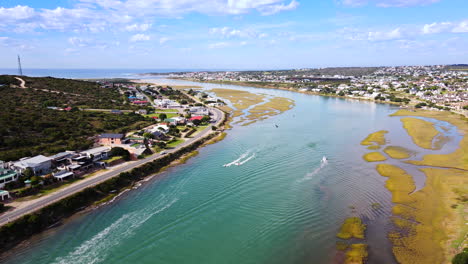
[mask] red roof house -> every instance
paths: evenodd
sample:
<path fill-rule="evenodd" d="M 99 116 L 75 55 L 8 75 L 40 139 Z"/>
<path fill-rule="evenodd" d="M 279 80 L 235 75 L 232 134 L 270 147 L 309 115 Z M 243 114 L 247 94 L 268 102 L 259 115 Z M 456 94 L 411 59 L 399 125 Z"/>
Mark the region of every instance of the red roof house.
<path fill-rule="evenodd" d="M 194 116 L 190 118 L 191 121 L 196 120 L 202 120 L 203 116 Z"/>

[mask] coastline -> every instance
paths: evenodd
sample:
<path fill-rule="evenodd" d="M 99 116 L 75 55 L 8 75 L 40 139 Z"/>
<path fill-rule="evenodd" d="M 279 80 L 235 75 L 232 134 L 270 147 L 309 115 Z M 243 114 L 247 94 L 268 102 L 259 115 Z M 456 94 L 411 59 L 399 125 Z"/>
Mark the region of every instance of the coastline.
<path fill-rule="evenodd" d="M 364 98 L 358 97 L 340 96 L 335 94 L 324 94 L 315 92 L 307 91 L 300 91 L 291 87 L 288 88 L 284 87 L 276 87 L 261 85 L 253 83 L 236 81 L 202 81 L 197 79 L 185 78 L 168 77 L 168 79 L 179 80 L 204 83 L 218 84 L 227 85 L 234 85 L 247 87 L 251 87 L 265 89 L 274 89 L 294 92 L 297 93 L 312 95 L 327 97 L 346 99 L 377 103 L 394 105 L 402 107 L 411 107 L 399 102 L 383 101 Z"/>
<path fill-rule="evenodd" d="M 9 250 L 19 245 L 34 235 L 59 225 L 65 220 L 79 213 L 83 213 L 100 207 L 113 202 L 124 193 L 137 188 L 167 169 L 184 163 L 189 159 L 197 155 L 197 150 L 206 146 L 223 140 L 226 134 L 223 130 L 219 131 L 215 131 L 207 130 L 210 132 L 187 145 L 173 152 L 154 160 L 149 161 L 128 171 L 124 171 L 116 176 L 79 191 L 63 198 L 57 201 L 39 208 L 30 213 L 24 214 L 0 226 L 0 256 Z M 220 110 L 223 114 L 221 120 L 217 122 L 218 127 L 222 127 L 228 124 L 228 115 Z"/>

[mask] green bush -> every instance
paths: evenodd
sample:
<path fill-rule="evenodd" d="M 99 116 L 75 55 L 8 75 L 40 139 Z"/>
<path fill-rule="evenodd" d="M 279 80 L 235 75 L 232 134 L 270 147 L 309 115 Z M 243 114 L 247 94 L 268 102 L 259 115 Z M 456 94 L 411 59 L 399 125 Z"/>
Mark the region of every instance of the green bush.
<path fill-rule="evenodd" d="M 452 260 L 452 264 L 468 264 L 468 248 L 465 248 L 462 252 L 456 255 Z"/>

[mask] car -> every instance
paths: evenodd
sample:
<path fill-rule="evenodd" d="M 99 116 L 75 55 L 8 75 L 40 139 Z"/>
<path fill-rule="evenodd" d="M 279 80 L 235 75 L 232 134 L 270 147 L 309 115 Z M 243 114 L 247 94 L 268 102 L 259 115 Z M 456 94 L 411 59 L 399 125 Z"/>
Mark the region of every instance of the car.
<path fill-rule="evenodd" d="M 167 152 L 163 150 L 163 151 L 160 152 L 160 155 L 163 155 L 167 153 Z"/>

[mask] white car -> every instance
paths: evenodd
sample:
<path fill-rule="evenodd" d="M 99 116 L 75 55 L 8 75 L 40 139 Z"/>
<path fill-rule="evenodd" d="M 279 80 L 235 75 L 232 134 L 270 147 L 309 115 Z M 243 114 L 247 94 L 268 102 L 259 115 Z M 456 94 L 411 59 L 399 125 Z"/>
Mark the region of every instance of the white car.
<path fill-rule="evenodd" d="M 167 153 L 167 152 L 163 150 L 163 151 L 160 152 L 160 155 L 163 155 Z"/>

